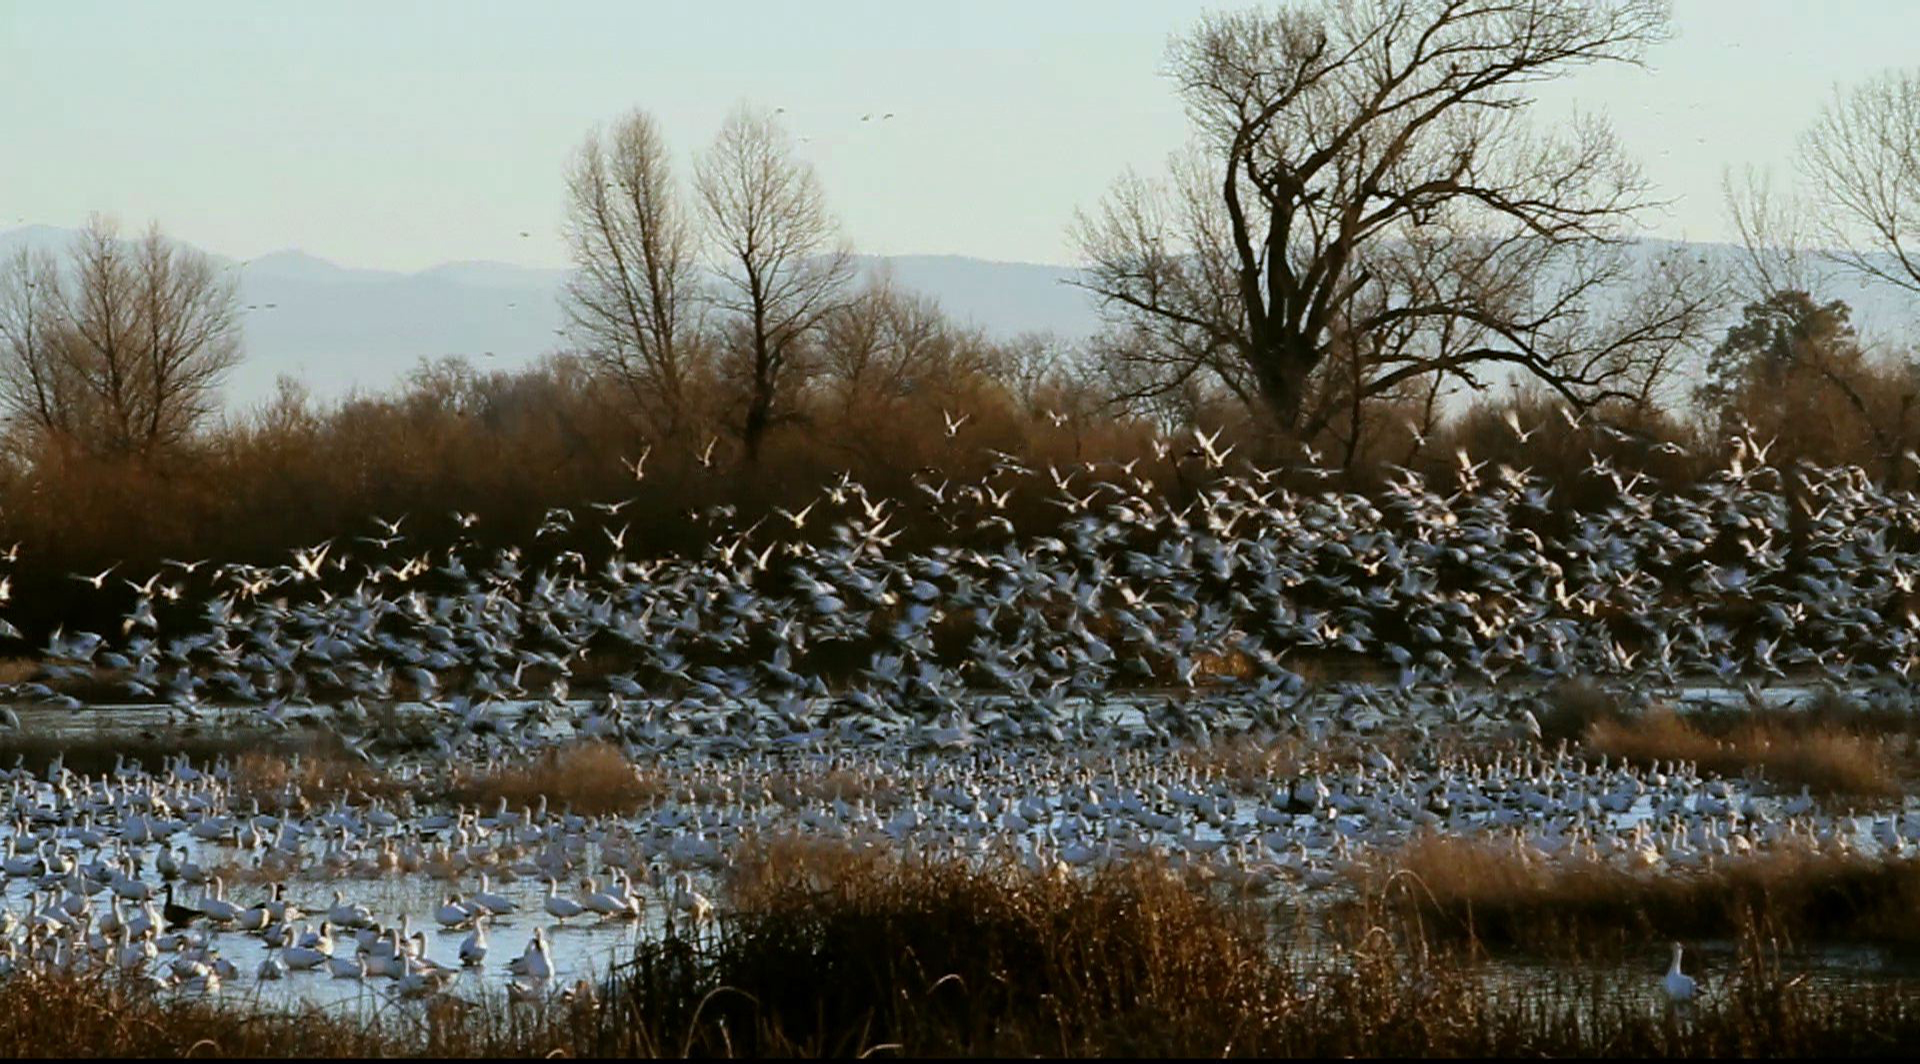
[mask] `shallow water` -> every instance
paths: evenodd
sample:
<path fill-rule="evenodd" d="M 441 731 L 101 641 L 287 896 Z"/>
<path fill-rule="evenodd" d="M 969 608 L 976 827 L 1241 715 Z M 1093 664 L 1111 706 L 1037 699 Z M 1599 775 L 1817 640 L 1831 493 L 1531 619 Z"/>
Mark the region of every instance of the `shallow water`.
<path fill-rule="evenodd" d="M 1053 837 L 1078 815 L 1054 793 L 1046 821 L 1016 832 L 979 813 L 954 814 L 926 797 L 932 781 L 986 787 L 991 803 L 1033 795 L 1047 778 L 1057 782 L 1073 774 L 1074 752 L 1056 746 L 1001 750 L 909 753 L 898 747 L 840 750 L 856 766 L 863 761 L 901 768 L 900 793 L 869 810 L 826 803 L 771 814 L 768 830 L 812 831 L 809 815 L 845 830 L 851 816 L 872 818 L 853 832 L 887 845 L 920 844 L 927 825 L 894 839 L 876 828 L 913 801 L 947 832 L 946 846 L 1000 836 L 1034 859 L 1051 860 L 1070 836 Z M 1396 845 L 1417 832 L 1419 825 L 1352 812 L 1273 815 L 1272 794 L 1242 787 L 1219 797 L 1210 818 L 1184 811 L 1148 780 L 1114 780 L 1141 804 L 1124 836 L 1110 840 L 1125 848 L 1148 844 L 1183 860 L 1238 859 L 1236 847 L 1295 844 L 1310 869 L 1301 879 L 1277 878 L 1269 888 L 1276 899 L 1309 906 L 1328 897 L 1322 881 L 1350 842 L 1355 852 Z M 491 889 L 518 902 L 519 912 L 491 919 L 486 964 L 458 975 L 455 990 L 501 989 L 510 979 L 505 962 L 523 953 L 536 928 L 548 928 L 558 985 L 596 976 L 628 956 L 641 937 L 662 933 L 668 907 L 665 892 L 644 883 L 644 862 L 634 880 L 647 905 L 641 920 L 604 920 L 590 915 L 558 923 L 544 911 L 545 882 L 538 875 L 503 881 L 497 863 Z M 432 916 L 449 891 L 477 889 L 479 867 L 446 882 L 421 872 L 367 878 L 330 872 L 323 858 L 331 833 L 323 828 L 298 846 L 301 870 L 286 878 L 287 896 L 316 926 L 339 888 L 383 924 L 424 932 L 427 958 L 454 968 L 467 931 L 441 929 Z M 226 992 L 258 995 L 264 1002 L 301 1001 L 355 1009 L 384 1001 L 392 994 L 390 980 L 333 979 L 325 970 L 292 973 L 284 981 L 257 983 L 253 973 L 270 951 L 254 936 L 226 930 L 210 940 L 239 970 Z M 57 739 L 106 739 L 167 726 L 172 710 L 162 706 L 121 705 L 74 711 L 21 707 L 23 730 Z M 1815 979 L 1912 978 L 1911 962 L 1876 951 L 1811 952 L 1797 959 Z M 247 906 L 267 896 L 257 871 L 231 846 L 179 833 L 168 843 L 189 861 L 208 867 L 239 865 L 226 890 L 231 901 Z M 1449 813 L 1448 829 L 1475 834 L 1516 830 L 1540 838 L 1548 818 L 1503 787 L 1490 813 Z M 698 774 L 736 772 L 749 762 L 687 743 L 657 756 L 677 772 Z M 562 892 L 577 895 L 585 874 L 605 881 L 599 841 L 580 832 L 561 882 Z M 1643 825 L 1657 827 L 1656 795 L 1648 792 L 1623 811 L 1603 814 L 1594 824 L 1601 833 L 1624 837 Z M 120 851 L 119 825 L 105 818 L 96 825 L 106 844 L 95 847 L 62 828 L 53 847 L 83 862 Z M 713 801 L 680 806 L 723 844 L 742 833 L 737 810 Z M 1742 781 L 1727 781 L 1732 799 L 1763 818 L 1784 819 L 1789 798 Z M 1881 849 L 1873 834 L 1885 817 L 1828 817 L 1827 828 L 1866 854 Z M 23 918 L 42 880 L 5 876 L 4 904 Z M 788 750 L 781 763 L 814 772 L 841 763 L 830 755 Z M 1689 821 L 1704 817 L 1697 796 L 1668 797 L 1668 814 Z M 1686 693 L 1702 704 L 1745 697 L 1738 693 L 1696 687 Z M 395 834 L 430 845 L 449 838 L 403 823 Z M 622 822 L 627 829 L 662 837 L 647 810 Z M 1144 712 L 1132 704 L 1108 705 L 1104 711 L 1121 723 Z M 700 891 L 716 894 L 710 875 L 698 867 L 686 867 Z M 18 823 L 0 826 L 0 839 L 11 847 L 23 829 Z M 150 851 L 141 878 L 159 887 Z M 671 873 L 684 864 L 657 856 L 650 863 Z M 200 888 L 178 887 L 182 903 L 197 897 Z M 1808 689 L 1779 689 L 1781 700 L 1801 697 Z M 94 894 L 95 913 L 107 910 L 108 894 Z M 347 937 L 336 932 L 340 955 L 351 955 Z M 1716 950 L 1708 943 L 1700 961 L 1713 966 Z M 1149 831 L 1138 825 L 1158 819 L 1172 825 Z M 40 783 L 26 793 L 52 794 Z M 22 786 L 14 783 L 17 814 Z"/>

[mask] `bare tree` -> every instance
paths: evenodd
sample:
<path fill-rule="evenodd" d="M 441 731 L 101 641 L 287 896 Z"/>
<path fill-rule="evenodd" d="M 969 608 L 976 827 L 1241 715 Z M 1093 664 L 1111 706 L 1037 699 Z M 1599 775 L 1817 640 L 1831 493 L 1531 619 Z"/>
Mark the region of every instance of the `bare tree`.
<path fill-rule="evenodd" d="M 1825 210 L 1819 214 L 1819 234 L 1829 257 L 1837 264 L 1920 295 L 1920 74 L 1920 70 L 1884 73 L 1847 92 L 1836 95 L 1803 138 L 1799 163 Z"/>
<path fill-rule="evenodd" d="M 65 359 L 63 293 L 58 263 L 50 253 L 22 248 L 0 270 L 0 400 L 15 428 L 40 433 L 68 433 L 73 429 L 79 385 Z"/>
<path fill-rule="evenodd" d="M 574 156 L 567 175 L 568 207 L 567 233 L 576 269 L 565 288 L 570 331 L 585 358 L 625 387 L 638 405 L 671 436 L 679 433 L 684 418 L 690 376 L 697 372 L 696 301 L 698 278 L 697 232 L 684 216 L 672 177 L 668 151 L 652 117 L 637 109 L 615 122 L 605 135 L 590 133 Z"/>
<path fill-rule="evenodd" d="M 1088 264 L 1084 286 L 1100 298 L 1138 396 L 1175 393 L 1208 377 L 1284 431 L 1305 436 L 1435 374 L 1480 389 L 1491 372 L 1531 374 L 1578 406 L 1646 394 L 1646 375 L 1670 363 L 1656 352 L 1698 339 L 1717 296 L 1710 287 L 1669 287 L 1603 321 L 1595 308 L 1646 271 L 1627 243 L 1629 223 L 1647 201 L 1647 184 L 1602 123 L 1580 118 L 1547 137 L 1525 124 L 1526 88 L 1584 64 L 1633 61 L 1668 25 L 1664 0 L 1319 0 L 1274 11 L 1210 15 L 1170 46 L 1170 62 L 1198 136 L 1166 182 L 1125 177 L 1094 214 L 1077 216 L 1073 234 Z"/>
<path fill-rule="evenodd" d="M 724 340 L 727 369 L 743 388 L 742 440 L 748 464 L 757 462 L 767 429 L 796 415 L 795 397 L 810 375 L 809 357 L 816 331 L 843 301 L 843 292 L 853 272 L 852 257 L 825 205 L 824 195 L 812 167 L 794 157 L 789 138 L 769 112 L 743 106 L 731 113 L 697 166 L 696 179 L 721 280 L 713 303 L 731 315 Z"/>
<path fill-rule="evenodd" d="M 100 455 L 145 457 L 182 442 L 218 408 L 218 388 L 240 358 L 236 286 L 203 255 L 168 241 L 155 226 L 136 243 L 123 242 L 110 223 L 96 219 L 76 237 L 68 279 L 48 261 L 17 258 L 0 287 L 0 321 L 5 322 L 5 363 L 0 369 L 0 396 L 16 421 Z"/>
<path fill-rule="evenodd" d="M 902 289 L 884 272 L 842 304 L 823 324 L 821 369 L 827 386 L 836 394 L 843 411 L 876 399 L 901 399 L 933 392 L 950 392 L 997 369 L 991 345 L 977 332 L 958 328 L 943 312 L 935 297 Z"/>
<path fill-rule="evenodd" d="M 1794 291 L 1817 293 L 1823 288 L 1806 240 L 1804 219 L 1809 214 L 1804 205 L 1775 191 L 1770 176 L 1748 167 L 1737 185 L 1730 172 L 1723 174 L 1722 188 L 1726 211 L 1740 245 L 1734 277 L 1742 296 L 1750 301 L 1764 301 L 1777 292 Z"/>

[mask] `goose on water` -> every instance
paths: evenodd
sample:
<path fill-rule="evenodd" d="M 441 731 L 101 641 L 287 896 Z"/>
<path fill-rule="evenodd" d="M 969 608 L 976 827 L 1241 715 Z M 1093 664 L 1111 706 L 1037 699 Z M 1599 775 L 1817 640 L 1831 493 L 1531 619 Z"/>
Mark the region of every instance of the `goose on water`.
<path fill-rule="evenodd" d="M 1693 977 L 1686 975 L 1681 971 L 1682 947 L 1680 943 L 1674 941 L 1671 945 L 1671 964 L 1662 981 L 1662 988 L 1669 1000 L 1675 1002 L 1686 1002 L 1692 1000 L 1696 992 L 1696 983 Z"/>

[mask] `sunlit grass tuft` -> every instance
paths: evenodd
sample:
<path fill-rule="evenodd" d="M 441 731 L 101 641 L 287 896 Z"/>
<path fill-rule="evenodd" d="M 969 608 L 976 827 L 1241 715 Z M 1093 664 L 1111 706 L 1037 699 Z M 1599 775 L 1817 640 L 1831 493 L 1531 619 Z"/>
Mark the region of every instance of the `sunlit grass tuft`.
<path fill-rule="evenodd" d="M 544 798 L 553 810 L 569 809 L 584 816 L 634 812 L 667 795 L 669 786 L 657 773 L 643 770 L 612 743 L 584 741 L 553 748 L 525 761 L 475 772 L 456 770 L 447 796 L 453 801 L 490 808 L 503 799 L 511 810 L 534 806 Z"/>

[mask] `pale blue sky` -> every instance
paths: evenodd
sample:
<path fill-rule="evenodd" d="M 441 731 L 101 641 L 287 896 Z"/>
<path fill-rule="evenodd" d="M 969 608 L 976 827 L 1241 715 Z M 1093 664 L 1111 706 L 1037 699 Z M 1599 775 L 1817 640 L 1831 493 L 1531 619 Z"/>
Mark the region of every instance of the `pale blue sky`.
<path fill-rule="evenodd" d="M 781 106 L 857 247 L 873 253 L 948 253 L 1052 263 L 1071 259 L 1063 231 L 1075 206 L 1090 205 L 1125 166 L 1153 169 L 1185 136 L 1182 112 L 1160 70 L 1166 39 L 1208 4 L 1079 0 L 969 0 L 961 4 L 810 2 L 589 3 L 225 2 L 124 3 L 0 0 L 0 229 L 24 222 L 73 226 L 98 209 L 137 226 L 154 217 L 171 233 L 221 253 L 248 256 L 292 246 L 351 265 L 405 269 L 465 258 L 560 265 L 561 167 L 586 128 L 637 105 L 654 111 L 676 148 L 681 169 L 737 100 Z M 1584 73 L 1542 95 L 1545 118 L 1579 107 L 1603 111 L 1675 206 L 1651 227 L 1662 236 L 1723 238 L 1719 185 L 1723 164 L 1781 164 L 1832 85 L 1920 59 L 1920 3 L 1910 0 L 1677 0 L 1676 39 L 1651 53 L 1652 71 L 1623 68 Z"/>

